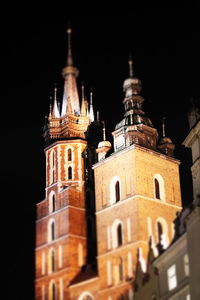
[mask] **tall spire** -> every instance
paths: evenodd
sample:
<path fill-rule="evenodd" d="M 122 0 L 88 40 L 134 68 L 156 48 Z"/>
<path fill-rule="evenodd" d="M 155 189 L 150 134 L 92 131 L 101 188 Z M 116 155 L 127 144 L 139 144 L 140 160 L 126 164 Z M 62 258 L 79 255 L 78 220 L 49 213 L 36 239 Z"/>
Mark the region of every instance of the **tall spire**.
<path fill-rule="evenodd" d="M 71 49 L 71 35 L 72 31 L 70 27 L 67 29 L 68 39 L 68 47 L 67 62 L 67 66 L 73 66 L 72 50 Z"/>
<path fill-rule="evenodd" d="M 81 114 L 82 116 L 86 116 L 86 106 L 84 92 L 84 85 L 82 82 L 82 88 L 81 86 L 82 92 L 82 97 L 81 110 Z"/>
<path fill-rule="evenodd" d="M 67 64 L 67 66 L 62 70 L 62 74 L 65 80 L 62 107 L 62 114 L 61 112 L 62 118 L 65 114 L 66 116 L 67 104 L 67 99 L 70 97 L 71 100 L 72 112 L 76 114 L 80 114 L 80 108 L 78 92 L 77 88 L 76 77 L 77 77 L 79 72 L 77 68 L 73 66 L 72 52 L 71 41 L 71 35 L 72 31 L 70 27 L 67 29 L 68 41 Z"/>
<path fill-rule="evenodd" d="M 60 118 L 60 113 L 58 108 L 57 97 L 57 88 L 55 83 L 54 92 L 54 101 L 52 115 L 53 118 Z"/>
<path fill-rule="evenodd" d="M 90 108 L 89 113 L 90 121 L 93 122 L 94 121 L 94 117 L 93 102 L 93 92 L 91 88 L 90 95 Z"/>

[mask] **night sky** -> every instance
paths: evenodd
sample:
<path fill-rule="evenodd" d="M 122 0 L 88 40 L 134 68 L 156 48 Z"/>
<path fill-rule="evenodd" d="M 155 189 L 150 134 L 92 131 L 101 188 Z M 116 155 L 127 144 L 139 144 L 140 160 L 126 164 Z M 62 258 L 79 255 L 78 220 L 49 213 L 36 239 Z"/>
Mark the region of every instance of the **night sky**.
<path fill-rule="evenodd" d="M 190 169 L 191 161 L 190 150 L 181 145 L 188 132 L 187 112 L 190 106 L 190 97 L 200 98 L 199 72 L 200 68 L 200 53 L 198 20 L 194 11 L 184 11 L 180 9 L 175 12 L 167 13 L 163 10 L 152 10 L 147 13 L 140 12 L 127 16 L 74 16 L 67 18 L 64 24 L 18 24 L 7 26 L 4 33 L 5 41 L 1 58 L 5 82 L 2 88 L 1 114 L 2 118 L 1 146 L 3 150 L 1 168 L 1 180 L 3 184 L 4 196 L 2 200 L 4 207 L 2 213 L 5 218 L 3 230 L 3 244 L 8 257 L 6 270 L 11 281 L 8 291 L 10 299 L 33 299 L 34 257 L 34 238 L 35 204 L 44 199 L 45 168 L 44 159 L 42 129 L 45 117 L 49 112 L 49 99 L 53 94 L 54 83 L 57 83 L 59 100 L 61 101 L 63 89 L 63 79 L 61 75 L 61 70 L 66 64 L 67 42 L 66 28 L 70 18 L 72 30 L 72 45 L 74 64 L 80 71 L 78 81 L 79 93 L 82 80 L 88 97 L 91 86 L 94 91 L 94 109 L 100 111 L 100 118 L 106 122 L 107 137 L 112 142 L 111 132 L 117 123 L 122 119 L 124 112 L 122 101 L 124 97 L 122 86 L 123 82 L 128 76 L 128 58 L 131 51 L 134 63 L 134 72 L 142 81 L 143 88 L 142 93 L 145 99 L 143 109 L 161 135 L 161 127 L 162 117 L 166 117 L 166 133 L 176 145 L 175 157 L 181 160 L 181 178 L 182 196 L 184 205 L 192 200 Z"/>

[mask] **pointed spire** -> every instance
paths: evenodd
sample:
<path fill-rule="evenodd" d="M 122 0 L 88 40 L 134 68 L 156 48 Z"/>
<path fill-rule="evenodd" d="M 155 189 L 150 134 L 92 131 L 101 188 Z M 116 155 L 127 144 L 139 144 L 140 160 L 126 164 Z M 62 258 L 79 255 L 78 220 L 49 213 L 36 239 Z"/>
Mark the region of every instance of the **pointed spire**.
<path fill-rule="evenodd" d="M 84 85 L 83 82 L 81 87 L 82 91 L 82 99 L 81 110 L 81 114 L 82 116 L 86 116 L 86 106 L 84 92 Z"/>
<path fill-rule="evenodd" d="M 105 129 L 106 131 L 105 127 L 105 123 L 106 122 L 102 121 L 103 125 L 103 141 L 106 141 L 106 136 Z"/>
<path fill-rule="evenodd" d="M 50 97 L 50 101 L 49 110 L 49 118 L 53 117 L 52 116 L 52 104 L 51 103 L 52 97 Z"/>
<path fill-rule="evenodd" d="M 129 68 L 129 77 L 132 78 L 134 74 L 133 71 L 133 62 L 131 52 L 129 55 L 129 62 L 128 60 Z"/>
<path fill-rule="evenodd" d="M 90 121 L 93 122 L 94 122 L 94 117 L 93 102 L 93 92 L 91 88 L 90 95 L 90 108 L 89 113 Z"/>
<path fill-rule="evenodd" d="M 71 49 L 71 36 L 72 30 L 70 27 L 67 29 L 68 41 L 68 46 L 67 61 L 67 66 L 73 66 L 72 50 Z"/>
<path fill-rule="evenodd" d="M 99 122 L 100 121 L 99 116 L 99 111 L 97 111 L 97 122 Z"/>
<path fill-rule="evenodd" d="M 57 88 L 55 83 L 54 92 L 54 101 L 52 115 L 53 118 L 60 118 L 60 115 L 58 107 L 57 98 Z"/>
<path fill-rule="evenodd" d="M 166 117 L 163 117 L 162 120 L 162 134 L 164 138 L 165 136 L 165 121 Z"/>

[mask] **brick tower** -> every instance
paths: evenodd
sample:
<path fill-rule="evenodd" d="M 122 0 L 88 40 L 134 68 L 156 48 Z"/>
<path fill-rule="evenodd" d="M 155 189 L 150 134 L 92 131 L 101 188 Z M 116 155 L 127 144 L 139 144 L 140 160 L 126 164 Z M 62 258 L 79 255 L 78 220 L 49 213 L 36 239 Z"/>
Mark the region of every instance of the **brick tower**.
<path fill-rule="evenodd" d="M 61 114 L 58 108 L 56 93 L 57 89 L 54 90 L 54 102 L 44 129 L 44 134 L 46 145 L 45 151 L 46 159 L 46 196 L 44 200 L 37 205 L 36 238 L 36 299 L 46 300 L 68 299 L 67 292 L 67 287 L 72 279 L 86 262 L 86 249 L 87 241 L 85 203 L 85 193 L 84 176 L 85 178 L 83 153 L 86 146 L 85 133 L 90 122 L 89 112 L 84 97 L 84 88 L 82 88 L 82 104 L 80 108 L 76 82 L 78 71 L 73 65 L 71 49 L 71 29 L 68 29 L 68 45 L 67 66 L 63 69 L 64 85 L 64 91 Z"/>
<path fill-rule="evenodd" d="M 129 59 L 129 77 L 125 80 L 123 85 L 125 96 L 123 102 L 125 109 L 124 118 L 117 124 L 113 133 L 114 143 L 114 152 L 108 156 L 111 145 L 106 139 L 104 122 L 94 121 L 91 92 L 90 112 L 84 98 L 84 90 L 82 86 L 82 103 L 80 108 L 76 82 L 78 71 L 73 64 L 71 49 L 71 29 L 68 29 L 68 45 L 67 66 L 63 69 L 64 85 L 64 92 L 61 113 L 57 103 L 56 87 L 54 93 L 54 102 L 44 129 L 46 161 L 46 199 L 37 205 L 36 240 L 36 300 L 132 300 L 134 292 L 134 283 L 137 259 L 139 259 L 144 270 L 148 251 L 149 238 L 154 252 L 162 252 L 173 238 L 173 221 L 181 207 L 181 201 L 179 171 L 179 161 L 173 158 L 174 145 L 170 139 L 165 136 L 165 127 L 163 123 L 163 135 L 160 139 L 150 119 L 146 116 L 143 110 L 144 99 L 141 94 L 142 87 L 141 82 L 133 73 L 133 61 Z M 90 267 L 96 265 L 96 270 Z"/>

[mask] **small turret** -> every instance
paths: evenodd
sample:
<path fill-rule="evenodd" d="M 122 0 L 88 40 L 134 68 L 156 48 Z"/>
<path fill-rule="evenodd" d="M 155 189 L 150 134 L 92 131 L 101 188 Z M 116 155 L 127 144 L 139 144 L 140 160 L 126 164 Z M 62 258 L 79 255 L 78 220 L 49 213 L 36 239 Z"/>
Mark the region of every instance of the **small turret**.
<path fill-rule="evenodd" d="M 165 119 L 167 118 L 163 117 L 162 120 L 162 137 L 159 142 L 158 145 L 158 149 L 163 153 L 171 157 L 175 156 L 174 155 L 174 152 L 175 146 L 172 142 L 170 138 L 166 137 L 165 132 Z"/>
<path fill-rule="evenodd" d="M 101 141 L 98 145 L 98 149 L 97 147 L 96 151 L 98 154 L 98 161 L 100 161 L 104 159 L 105 159 L 105 157 L 107 153 L 111 148 L 112 146 L 110 142 L 108 141 L 106 141 L 105 126 L 104 120 L 103 122 L 102 120 L 103 126 L 103 141 Z"/>

